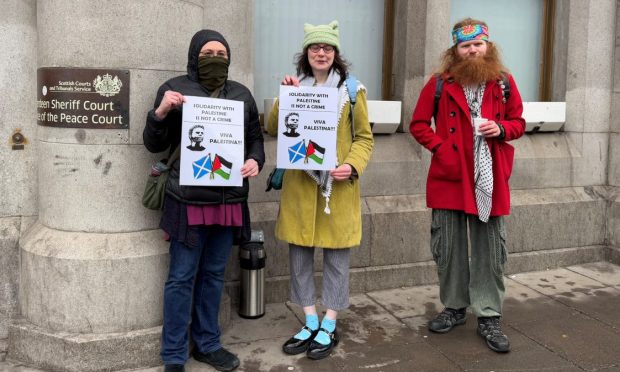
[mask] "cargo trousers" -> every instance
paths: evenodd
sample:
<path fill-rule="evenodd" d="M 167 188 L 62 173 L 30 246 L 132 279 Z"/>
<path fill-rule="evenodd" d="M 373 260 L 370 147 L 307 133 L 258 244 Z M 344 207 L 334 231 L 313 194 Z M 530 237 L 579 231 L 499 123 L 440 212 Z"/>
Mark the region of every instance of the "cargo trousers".
<path fill-rule="evenodd" d="M 437 266 L 440 288 L 440 300 L 445 307 L 457 309 L 469 307 L 476 317 L 486 317 L 501 316 L 505 288 L 503 278 L 504 268 L 507 258 L 505 224 L 502 216 L 490 217 L 488 223 L 481 222 L 476 215 L 468 215 L 462 211 L 436 209 L 432 210 L 431 236 L 431 251 Z M 471 260 L 468 256 L 468 241 L 471 248 Z"/>

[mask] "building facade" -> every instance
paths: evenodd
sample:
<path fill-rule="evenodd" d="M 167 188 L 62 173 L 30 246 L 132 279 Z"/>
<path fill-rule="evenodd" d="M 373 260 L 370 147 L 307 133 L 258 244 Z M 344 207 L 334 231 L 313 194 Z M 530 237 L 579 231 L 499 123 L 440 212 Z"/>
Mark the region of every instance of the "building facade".
<path fill-rule="evenodd" d="M 218 29 L 228 40 L 232 51 L 231 78 L 257 90 L 255 70 L 261 51 L 255 44 L 258 0 L 130 0 L 4 0 L 0 28 L 3 51 L 0 57 L 0 268 L 0 337 L 8 346 L 8 357 L 45 368 L 75 371 L 113 370 L 158 364 L 163 284 L 166 276 L 168 247 L 157 227 L 159 214 L 140 206 L 145 174 L 158 155 L 149 154 L 142 144 L 142 128 L 158 87 L 166 79 L 184 73 L 190 37 L 201 28 Z M 509 273 L 604 260 L 620 263 L 620 123 L 619 0 L 556 0 L 552 19 L 549 69 L 554 77 L 548 80 L 550 99 L 566 100 L 566 121 L 560 132 L 529 133 L 514 143 L 516 155 L 511 185 L 513 209 L 508 221 Z M 425 208 L 425 182 L 430 156 L 406 132 L 376 136 L 375 152 L 362 181 L 363 241 L 352 257 L 351 291 L 358 292 L 436 282 L 435 266 L 429 248 L 430 211 Z M 403 102 L 402 123 L 406 128 L 420 90 L 432 72 L 442 51 L 449 46 L 451 0 L 386 0 L 383 55 L 382 97 Z M 111 68 L 129 72 L 129 121 L 126 127 L 113 129 L 67 128 L 37 125 L 38 68 Z M 267 303 L 288 299 L 288 262 L 286 245 L 273 237 L 279 194 L 263 192 L 266 175 L 275 163 L 275 139 L 266 137 L 267 163 L 262 175 L 251 182 L 251 211 L 254 228 L 265 230 L 267 257 Z M 234 254 L 227 271 L 227 296 L 222 317 L 224 324 L 238 297 L 238 264 Z"/>

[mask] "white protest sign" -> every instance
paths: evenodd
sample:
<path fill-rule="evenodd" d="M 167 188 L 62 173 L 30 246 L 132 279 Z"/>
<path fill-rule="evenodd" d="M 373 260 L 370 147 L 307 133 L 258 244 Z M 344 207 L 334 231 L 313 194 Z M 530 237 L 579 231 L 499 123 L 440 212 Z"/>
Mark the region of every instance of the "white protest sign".
<path fill-rule="evenodd" d="M 185 96 L 186 101 L 183 105 L 180 168 L 180 184 L 188 186 L 241 186 L 243 181 L 240 171 L 244 161 L 244 103 L 239 101 L 190 96 Z"/>
<path fill-rule="evenodd" d="M 336 143 L 339 97 L 337 88 L 280 86 L 279 104 L 277 156 L 277 167 L 288 169 L 321 170 L 327 170 L 335 168 L 337 164 Z"/>

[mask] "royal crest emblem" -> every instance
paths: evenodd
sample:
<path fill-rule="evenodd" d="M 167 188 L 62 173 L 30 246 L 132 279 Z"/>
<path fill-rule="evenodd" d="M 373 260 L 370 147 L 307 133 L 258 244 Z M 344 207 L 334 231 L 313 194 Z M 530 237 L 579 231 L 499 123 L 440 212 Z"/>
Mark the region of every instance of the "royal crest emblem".
<path fill-rule="evenodd" d="M 102 78 L 99 74 L 93 82 L 96 92 L 105 97 L 110 97 L 115 95 L 119 93 L 122 86 L 122 81 L 115 75 L 113 79 L 110 74 L 105 74 Z"/>

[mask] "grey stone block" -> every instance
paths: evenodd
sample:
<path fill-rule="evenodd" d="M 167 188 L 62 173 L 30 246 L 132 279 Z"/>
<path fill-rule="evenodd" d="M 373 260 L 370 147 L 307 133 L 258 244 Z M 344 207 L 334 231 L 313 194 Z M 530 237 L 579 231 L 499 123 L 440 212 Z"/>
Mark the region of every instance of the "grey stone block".
<path fill-rule="evenodd" d="M 609 157 L 608 178 L 608 182 L 610 186 L 620 187 L 620 133 L 610 133 L 609 136 L 610 145 L 609 146 Z M 620 123 L 620 116 L 618 120 Z"/>
<path fill-rule="evenodd" d="M 161 327 L 155 327 L 147 329 L 121 333 L 95 334 L 78 334 L 63 332 L 51 332 L 40 328 L 24 320 L 16 321 L 10 326 L 9 335 L 8 360 L 18 360 L 24 363 L 46 370 L 59 370 L 71 372 L 108 371 L 133 368 L 157 366 L 161 364 L 159 355 L 161 331 Z"/>
<path fill-rule="evenodd" d="M 620 247 L 620 188 L 611 188 L 611 197 L 608 205 L 607 220 L 607 240 L 608 244 L 612 247 Z"/>
<path fill-rule="evenodd" d="M 40 220 L 43 225 L 62 230 L 98 232 L 124 232 L 158 228 L 160 213 L 144 208 L 141 203 L 147 173 L 157 156 L 146 152 L 143 146 L 137 145 L 110 146 L 106 145 L 76 145 L 41 142 L 39 150 L 39 188 L 45 191 L 40 193 Z"/>
<path fill-rule="evenodd" d="M 573 163 L 571 168 L 572 186 L 585 186 L 589 185 L 596 186 L 605 185 L 607 182 L 607 170 L 609 137 L 608 133 L 567 133 L 581 155 L 573 157 Z"/>
<path fill-rule="evenodd" d="M 429 261 L 410 264 L 395 265 L 378 267 L 370 267 L 365 269 L 366 279 L 366 291 L 372 291 L 407 286 L 422 285 L 434 283 L 437 281 L 436 267 L 434 261 Z"/>
<path fill-rule="evenodd" d="M 427 209 L 424 195 L 402 195 L 398 196 L 368 197 L 364 199 L 369 207 L 371 219 L 370 231 L 371 239 L 371 266 L 378 266 L 426 261 L 431 258 L 429 247 L 430 231 L 430 210 Z"/>
<path fill-rule="evenodd" d="M 19 291 L 21 314 L 30 322 L 40 327 L 61 332 L 99 333 L 122 332 L 159 326 L 162 322 L 162 290 L 166 277 L 168 261 L 168 245 L 161 237 L 161 232 L 157 230 L 120 234 L 75 233 L 53 230 L 38 224 L 20 241 L 21 251 L 21 283 Z"/>
<path fill-rule="evenodd" d="M 604 260 L 606 255 L 606 250 L 604 246 L 591 246 L 589 247 L 565 248 L 560 249 L 544 250 L 530 252 L 512 253 L 509 254 L 505 270 L 505 274 L 511 274 L 530 271 L 537 271 L 561 267 Z"/>
<path fill-rule="evenodd" d="M 166 71 L 152 70 L 136 69 L 130 71 L 131 81 L 130 96 L 131 111 L 129 133 L 129 144 L 143 144 L 143 140 L 142 135 L 146 120 L 147 114 L 153 107 L 157 91 L 160 85 L 169 79 L 176 76 L 185 74 L 185 71 Z M 185 44 L 189 45 L 189 38 Z M 96 130 L 97 133 L 101 133 L 101 130 Z"/>
<path fill-rule="evenodd" d="M 0 102 L 0 136 L 3 146 L 0 147 L 0 195 L 0 217 L 26 215 L 36 215 L 37 208 L 36 152 L 37 148 L 36 123 L 36 107 L 32 98 L 34 94 L 33 88 L 36 84 L 37 42 L 36 1 L 30 0 L 23 1 L 9 0 L 3 3 L 4 10 L 0 16 L 0 32 L 3 42 L 3 51 L 0 57 L 0 94 L 4 97 Z M 23 150 L 12 150 L 10 138 L 17 130 L 27 139 Z"/>
<path fill-rule="evenodd" d="M 427 169 L 421 155 L 422 151 L 427 151 L 421 148 L 409 133 L 396 133 L 391 135 L 375 135 L 375 143 L 372 158 L 360 180 L 362 193 L 363 196 L 420 194 L 425 191 Z"/>
<path fill-rule="evenodd" d="M 517 190 L 512 192 L 512 208 L 511 215 L 506 218 L 508 251 L 513 252 L 536 251 L 583 246 L 603 245 L 605 241 L 605 210 L 606 202 L 601 196 L 597 195 L 594 188 L 553 188 L 551 189 Z"/>
<path fill-rule="evenodd" d="M 3 270 L 0 270 L 0 339 L 8 337 L 8 325 L 11 319 L 17 315 L 18 311 L 19 264 L 19 248 L 18 243 L 20 235 L 20 217 L 15 217 L 11 218 L 0 218 L 0 266 Z"/>
<path fill-rule="evenodd" d="M 510 184 L 512 189 L 546 188 L 551 187 L 565 187 L 573 185 L 570 170 L 573 156 L 578 153 L 568 135 L 562 131 L 558 133 L 538 133 L 530 135 L 527 134 L 516 140 L 509 143 L 515 147 L 515 157 L 512 175 L 510 179 Z"/>
<path fill-rule="evenodd" d="M 610 128 L 611 133 L 620 133 L 620 88 L 616 88 L 611 97 L 611 107 Z M 620 63 L 616 62 L 616 74 L 620 74 Z M 618 80 L 614 79 L 616 85 L 620 85 L 620 75 L 618 75 L 617 79 Z M 619 51 L 616 55 L 618 55 Z"/>
<path fill-rule="evenodd" d="M 196 2 L 159 0 L 153 1 L 142 0 L 129 2 L 118 0 L 106 2 L 89 1 L 77 3 L 65 0 L 37 4 L 38 50 L 39 66 L 117 67 L 162 70 L 186 71 L 188 45 L 192 35 L 203 27 L 203 7 Z M 127 35 L 131 35 L 131 41 L 127 43 Z"/>
<path fill-rule="evenodd" d="M 619 265 L 620 265 L 620 247 L 607 247 L 606 254 L 605 256 L 606 260 L 614 264 Z"/>

